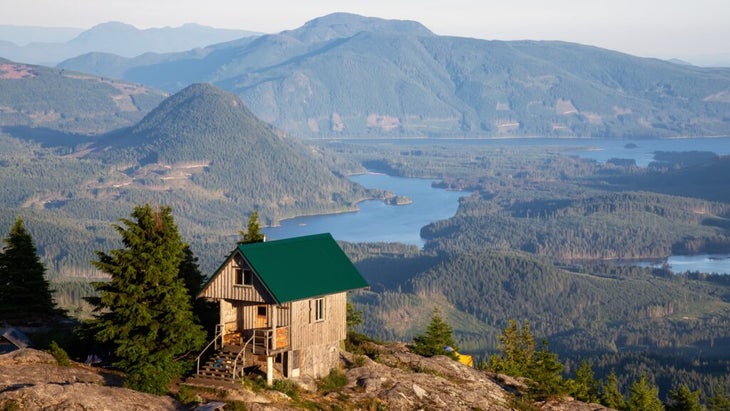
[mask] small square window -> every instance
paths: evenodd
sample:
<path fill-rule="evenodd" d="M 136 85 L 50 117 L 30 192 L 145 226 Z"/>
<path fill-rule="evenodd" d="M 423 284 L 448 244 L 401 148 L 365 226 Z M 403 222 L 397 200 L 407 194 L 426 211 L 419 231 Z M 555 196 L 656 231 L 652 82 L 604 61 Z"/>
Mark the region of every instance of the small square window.
<path fill-rule="evenodd" d="M 253 281 L 253 274 L 250 269 L 237 267 L 235 270 L 235 285 L 240 285 L 251 286 Z"/>
<path fill-rule="evenodd" d="M 314 321 L 323 321 L 325 318 L 325 303 L 324 298 L 320 298 L 315 300 L 314 301 Z"/>

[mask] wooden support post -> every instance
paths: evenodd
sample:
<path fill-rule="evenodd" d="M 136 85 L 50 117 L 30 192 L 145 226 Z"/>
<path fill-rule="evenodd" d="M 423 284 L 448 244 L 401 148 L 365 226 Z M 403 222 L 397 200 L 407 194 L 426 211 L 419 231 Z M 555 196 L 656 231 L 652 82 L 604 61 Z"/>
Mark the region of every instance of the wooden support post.
<path fill-rule="evenodd" d="M 267 356 L 267 386 L 272 386 L 273 384 L 273 357 L 271 356 Z"/>
<path fill-rule="evenodd" d="M 272 336 L 271 347 L 272 350 L 276 350 L 278 348 L 276 344 L 276 339 L 277 317 L 277 307 L 274 305 L 270 305 L 270 318 L 269 322 Z"/>

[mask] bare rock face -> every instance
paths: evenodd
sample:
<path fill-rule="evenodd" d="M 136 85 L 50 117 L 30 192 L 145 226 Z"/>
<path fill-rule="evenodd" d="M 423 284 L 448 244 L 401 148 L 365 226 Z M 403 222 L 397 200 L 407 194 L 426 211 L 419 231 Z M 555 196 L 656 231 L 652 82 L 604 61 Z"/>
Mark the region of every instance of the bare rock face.
<path fill-rule="evenodd" d="M 345 387 L 334 392 L 322 393 L 316 391 L 316 380 L 301 386 L 297 395 L 311 404 L 325 404 L 326 409 L 350 409 L 427 410 L 471 411 L 475 409 L 497 411 L 513 410 L 512 399 L 527 387 L 520 379 L 473 369 L 444 356 L 426 358 L 409 352 L 405 344 L 373 345 L 366 347 L 371 357 L 343 352 L 341 357 L 347 380 Z M 119 387 L 121 380 L 119 376 L 98 369 L 76 364 L 70 367 L 59 367 L 51 355 L 37 350 L 24 349 L 0 356 L 0 409 L 60 411 L 171 410 L 190 410 L 191 406 L 183 406 L 170 397 L 151 395 Z M 301 409 L 295 400 L 280 392 L 269 390 L 247 390 L 243 385 L 230 383 L 216 391 L 225 390 L 224 400 L 245 403 L 246 409 L 258 411 L 277 411 Z M 538 409 L 545 411 L 609 411 L 599 404 L 588 404 L 566 398 L 533 405 Z"/>
<path fill-rule="evenodd" d="M 58 366 L 54 358 L 48 353 L 31 349 L 22 349 L 0 356 L 0 409 L 60 411 L 114 411 L 143 410 L 164 411 L 184 409 L 173 398 L 153 395 L 113 386 L 105 386 L 104 384 L 118 384 L 118 379 L 111 375 L 99 374 L 96 370 L 78 365 L 67 367 Z"/>
<path fill-rule="evenodd" d="M 509 405 L 510 396 L 495 380 L 490 374 L 466 366 L 444 356 L 427 358 L 408 352 L 404 346 L 395 346 L 381 351 L 377 356 L 377 362 L 365 357 L 358 357 L 345 354 L 352 363 L 363 362 L 362 366 L 349 369 L 347 373 L 348 381 L 347 394 L 354 398 L 363 397 L 375 397 L 385 404 L 388 410 L 446 409 L 455 411 L 480 409 L 500 411 L 512 409 Z"/>
<path fill-rule="evenodd" d="M 374 361 L 367 357 L 343 353 L 343 362 L 350 368 L 347 372 L 348 382 L 345 394 L 363 403 L 369 398 L 378 400 L 389 410 L 445 410 L 454 411 L 475 409 L 501 411 L 514 409 L 511 405 L 513 397 L 527 390 L 527 386 L 521 379 L 482 371 L 466 366 L 445 356 L 426 358 L 409 352 L 406 346 L 402 344 L 384 346 L 375 344 L 368 350 L 378 352 Z M 598 404 L 588 404 L 568 398 L 535 404 L 535 407 L 544 411 L 608 411 L 609 409 Z M 353 368 L 356 363 L 361 365 Z"/>

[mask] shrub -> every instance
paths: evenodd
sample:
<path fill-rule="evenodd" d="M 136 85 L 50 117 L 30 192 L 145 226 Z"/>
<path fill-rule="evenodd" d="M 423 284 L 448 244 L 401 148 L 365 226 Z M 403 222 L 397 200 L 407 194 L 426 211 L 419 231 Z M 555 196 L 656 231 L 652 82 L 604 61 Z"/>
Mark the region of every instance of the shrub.
<path fill-rule="evenodd" d="M 200 398 L 195 390 L 188 386 L 181 385 L 178 392 L 177 397 L 178 401 L 184 404 L 189 404 L 201 402 Z"/>
<path fill-rule="evenodd" d="M 318 384 L 318 389 L 322 392 L 328 392 L 337 391 L 343 388 L 347 383 L 347 378 L 344 372 L 338 369 L 332 369 L 328 375 L 320 380 Z"/>
<path fill-rule="evenodd" d="M 58 365 L 62 366 L 67 367 L 71 365 L 70 359 L 68 355 L 65 350 L 58 345 L 55 341 L 51 341 L 49 348 L 50 353 L 57 361 Z"/>
<path fill-rule="evenodd" d="M 298 393 L 296 384 L 289 380 L 275 380 L 272 385 L 272 389 L 283 393 L 292 398 L 296 398 Z"/>

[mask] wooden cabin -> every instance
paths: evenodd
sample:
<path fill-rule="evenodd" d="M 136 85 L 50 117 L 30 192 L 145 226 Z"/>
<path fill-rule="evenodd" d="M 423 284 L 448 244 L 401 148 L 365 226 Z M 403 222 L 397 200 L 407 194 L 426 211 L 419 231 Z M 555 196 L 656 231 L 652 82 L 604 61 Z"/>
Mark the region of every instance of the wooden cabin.
<path fill-rule="evenodd" d="M 341 342 L 346 338 L 346 291 L 368 287 L 367 283 L 330 234 L 318 234 L 307 236 L 259 243 L 239 244 L 204 286 L 198 297 L 218 300 L 220 308 L 220 319 L 214 344 L 240 351 L 240 355 L 266 356 L 267 380 L 271 384 L 274 365 L 286 378 L 295 378 L 306 375 L 316 378 L 327 375 L 338 363 Z M 240 359 L 233 361 L 234 370 Z"/>

